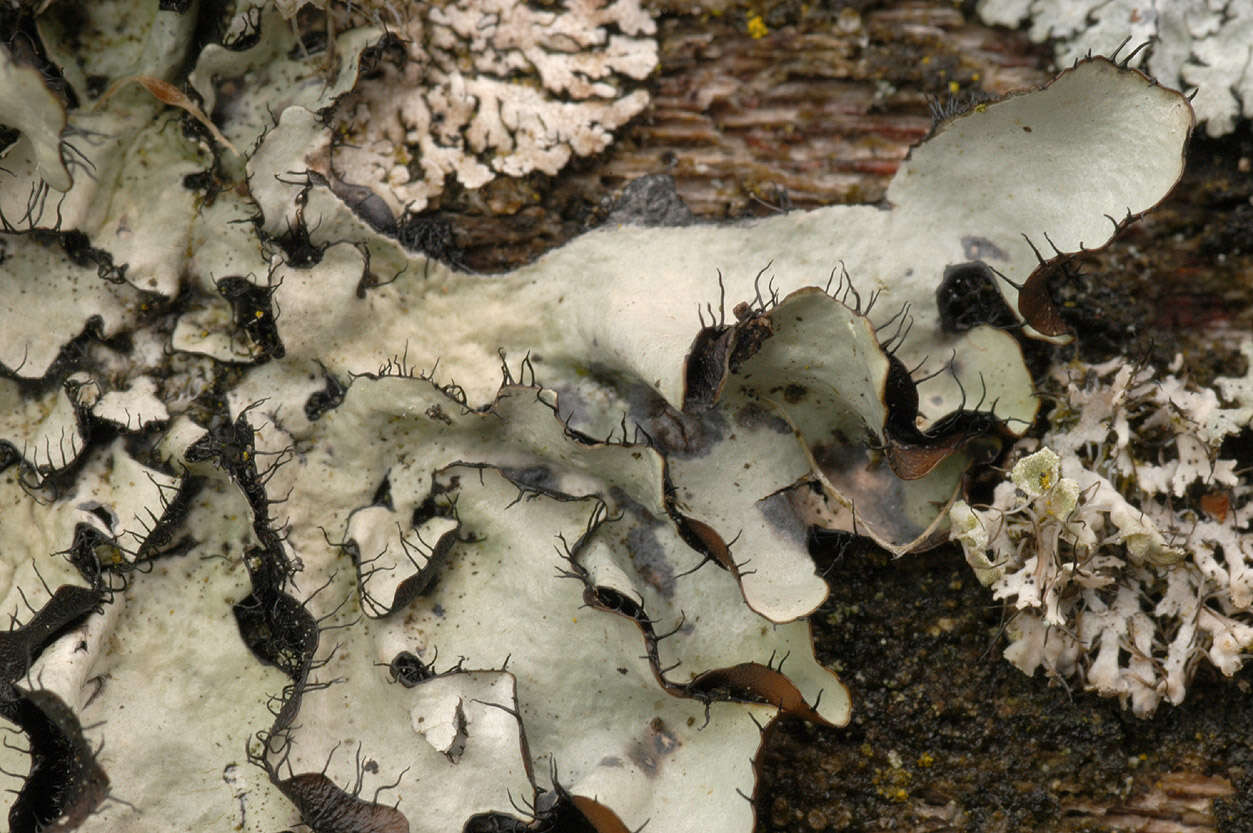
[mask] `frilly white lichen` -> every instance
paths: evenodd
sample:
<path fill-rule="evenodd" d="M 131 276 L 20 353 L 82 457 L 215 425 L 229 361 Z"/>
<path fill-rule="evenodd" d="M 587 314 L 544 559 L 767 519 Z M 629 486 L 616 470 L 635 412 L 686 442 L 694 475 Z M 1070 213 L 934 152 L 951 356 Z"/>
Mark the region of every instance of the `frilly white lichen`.
<path fill-rule="evenodd" d="M 1151 3 L 1140 0 L 981 0 L 976 8 L 986 22 L 1015 27 L 1026 22 L 1031 38 L 1038 42 L 1054 40 L 1057 64 L 1065 66 L 1089 54 L 1105 54 L 1125 39 L 1147 47 L 1135 60 L 1165 84 L 1198 88 L 1193 102 L 1197 116 L 1212 137 L 1231 133 L 1239 119 L 1253 116 L 1249 103 L 1253 100 L 1253 64 L 1250 60 L 1250 45 L 1253 41 L 1253 6 L 1240 0 L 1173 0 Z"/>
<path fill-rule="evenodd" d="M 974 508 L 962 501 L 951 507 L 952 533 L 979 579 L 1013 607 L 1005 656 L 1029 675 L 1041 668 L 1058 680 L 1073 680 L 1103 695 L 1120 697 L 1139 715 L 1151 713 L 1162 700 L 1180 704 L 1200 660 L 1207 660 L 1228 676 L 1240 668 L 1253 639 L 1253 554 L 1248 541 L 1250 487 L 1220 450 L 1223 440 L 1246 429 L 1253 403 L 1253 373 L 1216 380 L 1224 399 L 1177 376 L 1119 361 L 1088 368 L 1061 368 L 1053 375 L 1062 403 L 1050 415 L 1050 429 L 1040 441 L 1044 447 L 1018 460 L 988 507 Z M 1253 356 L 1253 342 L 1242 347 L 1245 357 Z"/>
<path fill-rule="evenodd" d="M 325 161 L 336 180 L 370 187 L 394 215 L 425 210 L 454 179 L 464 188 L 478 188 L 499 176 L 517 177 L 535 171 L 554 175 L 574 156 L 588 156 L 607 148 L 613 132 L 642 111 L 650 98 L 640 83 L 654 71 L 658 61 L 654 22 L 635 0 L 610 3 L 575 2 L 540 8 L 511 0 L 465 1 L 426 7 L 408 4 L 364 4 L 377 22 L 373 29 L 350 28 L 338 37 L 338 48 L 351 55 L 361 51 L 351 41 L 365 37 L 379 46 L 369 76 L 347 89 L 322 89 L 318 106 L 335 101 L 330 117 L 334 139 Z M 276 114 L 298 98 L 291 93 L 309 79 L 309 63 L 282 58 L 298 48 L 296 35 L 273 37 L 287 27 L 275 25 L 278 13 L 291 18 L 298 3 L 280 3 L 238 12 L 234 36 L 245 39 L 260 26 L 270 34 L 242 54 L 213 46 L 206 50 L 192 79 L 201 94 L 211 100 L 217 97 L 212 85 L 239 76 L 242 66 L 265 67 L 268 77 L 247 97 L 255 128 L 264 125 L 267 103 Z M 239 125 L 226 125 L 227 135 L 239 135 Z"/>
<path fill-rule="evenodd" d="M 492 176 L 554 169 L 572 153 L 594 152 L 644 101 L 635 85 L 655 64 L 651 21 L 635 3 L 569 2 L 558 9 L 455 3 L 418 11 L 366 3 L 367 20 L 297 15 L 300 2 L 241 4 L 222 44 L 196 45 L 198 5 L 113 2 L 85 5 L 74 26 L 53 13 L 33 19 L 50 63 L 32 66 L 3 51 L 0 117 L 20 133 L 3 154 L 0 378 L 4 605 L 12 614 L 0 708 L 33 742 L 0 750 L 2 770 L 56 772 L 51 805 L 27 782 L 8 805 L 17 830 L 63 821 L 82 830 L 273 829 L 441 831 L 535 820 L 574 807 L 600 830 L 748 830 L 761 726 L 782 712 L 837 726 L 849 720 L 848 691 L 814 656 L 805 617 L 827 594 L 807 552 L 807 521 L 865 534 L 899 555 L 942 540 L 946 509 L 972 461 L 987 459 L 1033 420 L 1037 402 L 1011 326 L 1057 336 L 1042 287 L 1063 254 L 1103 244 L 1120 225 L 1157 204 L 1178 179 L 1193 115 L 1182 96 L 1103 59 L 1082 63 L 1048 87 L 954 116 L 902 165 L 883 206 L 841 206 L 742 225 L 599 229 L 504 277 L 469 275 L 414 250 L 406 225 L 452 171 L 468 186 Z M 1131 547 L 1146 565 L 1172 545 L 1148 532 Z M 976 509 L 955 521 L 975 536 Z"/>

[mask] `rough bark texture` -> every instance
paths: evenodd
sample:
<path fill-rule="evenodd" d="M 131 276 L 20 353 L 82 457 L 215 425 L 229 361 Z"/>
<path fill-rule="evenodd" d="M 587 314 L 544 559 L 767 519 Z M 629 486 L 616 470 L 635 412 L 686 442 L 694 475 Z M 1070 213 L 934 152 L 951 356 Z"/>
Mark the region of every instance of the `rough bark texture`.
<path fill-rule="evenodd" d="M 1253 675 L 1248 668 L 1231 681 L 1203 668 L 1183 707 L 1164 706 L 1152 720 L 1137 720 L 1115 703 L 1025 677 L 1000 658 L 1001 612 L 953 548 L 894 562 L 863 544 L 824 540 L 814 547 L 829 568 L 832 597 L 814 619 L 821 659 L 839 669 L 855 693 L 855 719 L 846 730 L 827 730 L 791 721 L 777 726 L 761 757 L 757 831 L 815 831 L 1253 831 Z M 731 218 L 834 203 L 877 201 L 908 148 L 930 130 L 932 104 L 1030 86 L 1049 77 L 1048 53 L 1019 34 L 980 26 L 962 7 L 940 2 L 804 4 L 788 1 L 767 5 L 658 3 L 662 57 L 651 107 L 600 157 L 579 162 L 558 178 L 535 176 L 447 196 L 435 216 L 449 221 L 465 265 L 493 272 L 530 259 L 606 218 L 615 193 L 638 175 L 669 172 L 686 204 L 702 218 Z M 1185 180 L 1165 206 L 1086 264 L 1087 277 L 1057 290 L 1078 335 L 1075 349 L 1091 361 L 1121 354 L 1147 357 L 1161 368 L 1180 350 L 1199 381 L 1243 370 L 1232 342 L 1218 340 L 1224 331 L 1253 328 L 1253 176 L 1253 133 L 1247 124 L 1226 140 L 1194 139 Z M 1253 441 L 1231 448 L 1245 466 L 1253 465 Z M 1049 355 L 1035 346 L 1038 367 Z"/>
<path fill-rule="evenodd" d="M 760 14 L 736 7 L 717 12 L 658 8 L 661 61 L 650 106 L 601 156 L 575 162 L 560 177 L 501 178 L 475 192 L 450 192 L 431 216 L 449 220 L 466 266 L 483 271 L 499 271 L 536 256 L 604 219 L 614 193 L 628 182 L 646 174 L 667 173 L 675 178 L 679 195 L 699 217 L 714 219 L 761 216 L 784 209 L 880 200 L 901 159 L 932 128 L 931 107 L 1033 86 L 1046 79 L 1045 52 L 1018 35 L 969 23 L 949 4 L 906 4 L 857 12 L 854 5 L 832 8 L 782 3 Z M 750 20 L 767 30 L 760 38 L 748 34 Z"/>

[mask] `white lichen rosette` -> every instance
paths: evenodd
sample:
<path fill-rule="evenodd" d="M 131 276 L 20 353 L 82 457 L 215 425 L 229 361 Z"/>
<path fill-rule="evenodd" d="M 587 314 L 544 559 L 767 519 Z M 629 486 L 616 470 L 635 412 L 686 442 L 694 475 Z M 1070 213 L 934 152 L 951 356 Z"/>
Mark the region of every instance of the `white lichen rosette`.
<path fill-rule="evenodd" d="M 1161 701 L 1180 704 L 1200 660 L 1206 659 L 1228 676 L 1240 668 L 1253 638 L 1253 551 L 1248 542 L 1251 488 L 1232 460 L 1219 456 L 1221 442 L 1249 425 L 1252 375 L 1215 381 L 1223 396 L 1171 374 L 1156 376 L 1152 369 L 1117 360 L 1082 371 L 1062 369 L 1052 377 L 1063 402 L 1051 413 L 1052 425 L 1041 441 L 1045 447 L 1018 460 L 986 508 L 959 502 L 950 509 L 951 537 L 960 543 L 979 580 L 1014 609 L 1004 656 L 1029 675 L 1042 667 L 1051 678 L 1077 681 L 1104 696 L 1118 696 L 1140 715 L 1151 713 Z M 1253 354 L 1253 343 L 1245 342 L 1242 351 Z"/>
<path fill-rule="evenodd" d="M 402 210 L 422 211 L 443 192 L 450 177 L 467 189 L 479 188 L 499 176 L 518 177 L 536 170 L 553 176 L 574 156 L 588 156 L 606 149 L 615 130 L 643 111 L 650 97 L 641 84 L 657 67 L 656 23 L 637 1 L 573 0 L 542 7 L 514 0 L 462 0 L 411 12 L 399 26 L 399 52 L 381 63 L 378 75 L 363 82 L 337 106 L 333 121 L 338 140 L 330 164 L 348 182 L 371 184 L 398 216 Z"/>

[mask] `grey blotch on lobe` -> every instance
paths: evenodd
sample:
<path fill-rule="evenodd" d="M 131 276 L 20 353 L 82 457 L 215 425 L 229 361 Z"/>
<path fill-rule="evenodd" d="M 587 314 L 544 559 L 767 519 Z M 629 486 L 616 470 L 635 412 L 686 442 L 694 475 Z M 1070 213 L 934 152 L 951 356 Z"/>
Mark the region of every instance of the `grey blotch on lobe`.
<path fill-rule="evenodd" d="M 657 538 L 655 530 L 661 523 L 656 521 L 646 527 L 642 522 L 627 533 L 627 547 L 633 565 L 638 575 L 647 583 L 668 599 L 674 596 L 675 585 L 674 569 L 667 559 L 667 555 Z"/>
<path fill-rule="evenodd" d="M 991 241 L 985 238 L 977 236 L 965 236 L 960 239 L 966 259 L 973 261 L 991 259 L 1005 261 L 1009 259 L 1007 253 Z"/>
<path fill-rule="evenodd" d="M 787 495 L 788 489 L 769 496 L 757 502 L 756 506 L 775 530 L 782 536 L 798 543 L 804 543 L 807 536 L 807 525 L 798 518 Z"/>
<path fill-rule="evenodd" d="M 559 484 L 552 470 L 546 466 L 540 465 L 535 465 L 524 468 L 501 468 L 502 472 L 506 478 L 518 485 L 539 490 L 552 491 L 558 491 Z"/>
<path fill-rule="evenodd" d="M 631 742 L 628 747 L 627 754 L 631 761 L 647 776 L 654 777 L 658 775 L 664 760 L 682 744 L 675 735 L 660 718 L 653 718 L 648 725 L 646 735 Z"/>
<path fill-rule="evenodd" d="M 787 422 L 776 414 L 757 404 L 750 402 L 737 410 L 734 417 L 737 424 L 747 429 L 766 428 L 780 434 L 792 434 L 792 428 Z"/>
<path fill-rule="evenodd" d="M 902 482 L 882 460 L 872 460 L 869 450 L 859 445 L 814 447 L 814 459 L 832 485 L 842 494 L 856 498 L 858 510 L 862 518 L 893 540 L 907 541 L 916 539 L 926 531 L 907 515 L 908 500 Z"/>

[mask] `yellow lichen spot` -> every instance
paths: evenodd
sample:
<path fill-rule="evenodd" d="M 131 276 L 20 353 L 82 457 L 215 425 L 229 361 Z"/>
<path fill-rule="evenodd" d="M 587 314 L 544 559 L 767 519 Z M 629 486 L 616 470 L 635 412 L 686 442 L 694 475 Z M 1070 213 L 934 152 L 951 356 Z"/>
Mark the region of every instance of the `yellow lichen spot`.
<path fill-rule="evenodd" d="M 747 19 L 747 32 L 753 39 L 760 39 L 769 33 L 769 29 L 760 15 L 754 14 Z"/>
<path fill-rule="evenodd" d="M 917 761 L 918 765 L 923 768 L 928 768 L 932 766 L 934 762 L 934 758 L 931 754 L 924 752 L 919 757 Z"/>
<path fill-rule="evenodd" d="M 971 76 L 971 81 L 976 82 L 980 81 L 981 77 L 980 73 L 973 73 Z"/>
<path fill-rule="evenodd" d="M 952 94 L 955 94 L 960 91 L 960 84 L 956 81 L 950 81 L 948 85 L 949 92 Z"/>
<path fill-rule="evenodd" d="M 975 106 L 975 111 L 981 113 L 985 112 L 987 108 L 987 103 L 980 103 Z"/>
<path fill-rule="evenodd" d="M 257 309 L 254 313 L 255 318 L 259 319 L 263 317 L 264 313 L 262 309 Z"/>
<path fill-rule="evenodd" d="M 900 787 L 895 788 L 884 786 L 878 786 L 875 791 L 880 797 L 886 800 L 897 803 L 902 803 L 906 801 L 909 795 L 907 789 Z"/>
<path fill-rule="evenodd" d="M 931 61 L 931 56 L 924 56 L 921 60 L 921 64 L 925 65 L 929 64 Z"/>

